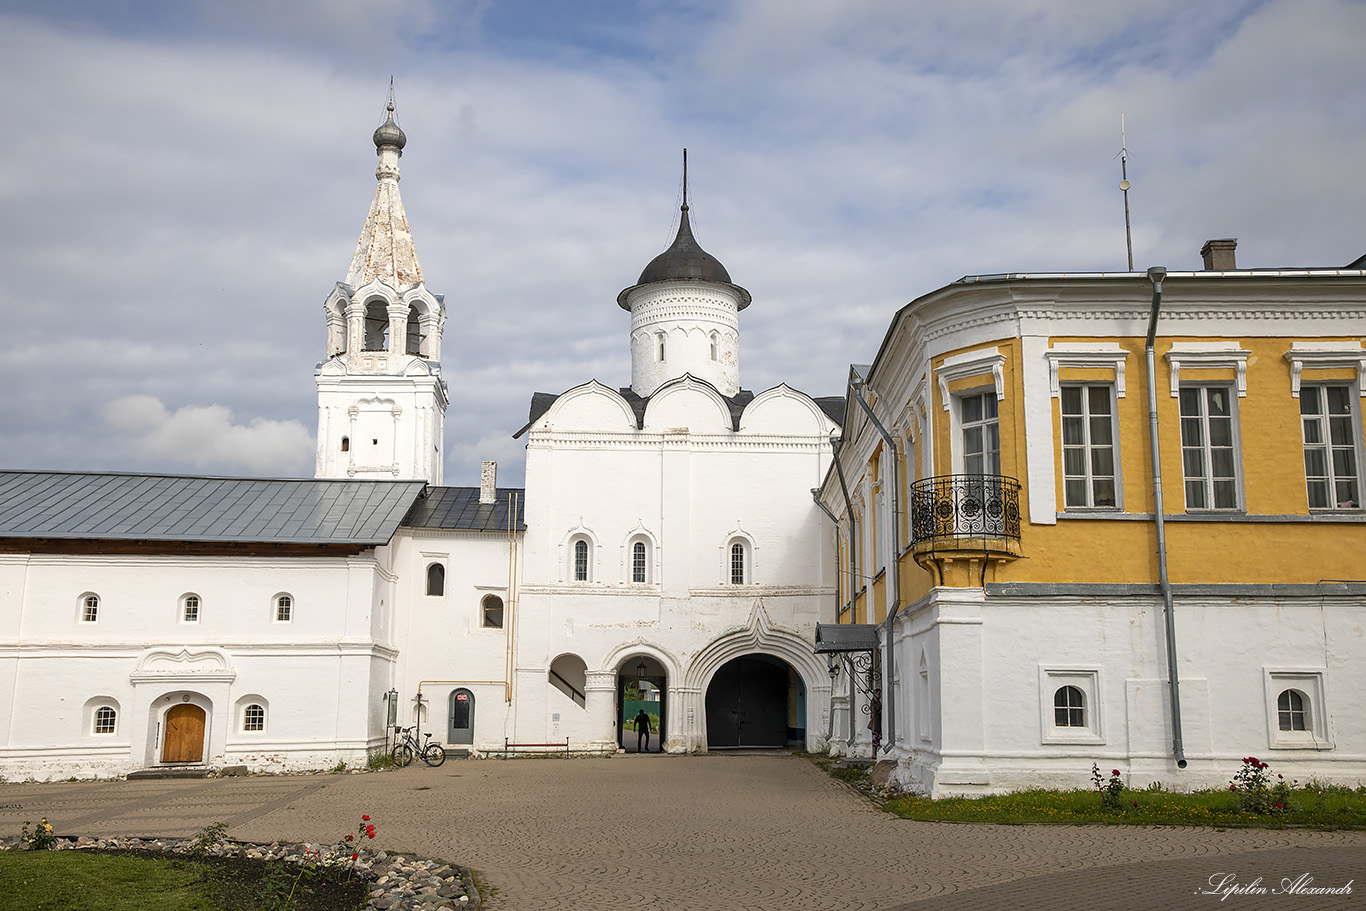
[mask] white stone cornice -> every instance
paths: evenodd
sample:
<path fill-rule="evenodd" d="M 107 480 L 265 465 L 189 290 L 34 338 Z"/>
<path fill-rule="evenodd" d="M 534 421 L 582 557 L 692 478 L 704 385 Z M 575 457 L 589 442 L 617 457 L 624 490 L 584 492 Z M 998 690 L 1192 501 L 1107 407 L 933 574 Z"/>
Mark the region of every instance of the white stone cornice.
<path fill-rule="evenodd" d="M 1125 397 L 1125 368 L 1128 351 L 1114 342 L 1095 343 L 1079 342 L 1075 343 L 1059 342 L 1044 353 L 1049 363 L 1050 396 L 1057 399 L 1060 395 L 1059 372 L 1061 368 L 1089 368 L 1112 369 L 1115 374 L 1116 395 L 1120 398 Z"/>
<path fill-rule="evenodd" d="M 1165 356 L 1170 365 L 1170 397 L 1179 397 L 1180 373 L 1183 368 L 1235 369 L 1237 393 L 1239 397 L 1246 397 L 1246 377 L 1247 361 L 1251 351 L 1242 348 L 1239 342 L 1209 340 L 1200 342 L 1173 342 Z"/>
<path fill-rule="evenodd" d="M 935 372 L 940 386 L 944 411 L 948 411 L 950 406 L 950 397 L 949 384 L 956 380 L 989 373 L 993 376 L 996 396 L 999 402 L 1004 399 L 1003 369 L 1006 358 L 997 347 L 992 347 L 968 352 L 948 357 Z"/>
<path fill-rule="evenodd" d="M 1366 370 L 1366 352 L 1359 341 L 1320 341 L 1316 342 L 1292 342 L 1291 349 L 1283 355 L 1291 365 L 1291 377 L 1292 397 L 1299 398 L 1302 371 L 1306 368 L 1346 368 L 1355 370 L 1359 396 L 1366 397 L 1366 384 L 1361 383 Z"/>

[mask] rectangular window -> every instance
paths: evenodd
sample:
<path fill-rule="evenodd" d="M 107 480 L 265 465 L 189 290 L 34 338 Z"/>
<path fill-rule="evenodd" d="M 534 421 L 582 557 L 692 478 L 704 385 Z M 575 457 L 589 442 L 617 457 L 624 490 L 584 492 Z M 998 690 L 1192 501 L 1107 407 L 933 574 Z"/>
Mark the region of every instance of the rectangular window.
<path fill-rule="evenodd" d="M 1352 391 L 1348 386 L 1326 385 L 1302 385 L 1300 398 L 1308 504 L 1311 509 L 1355 509 L 1360 507 L 1358 460 L 1358 420 L 1355 413 Z"/>
<path fill-rule="evenodd" d="M 961 428 L 963 444 L 963 473 L 970 475 L 1000 475 L 1000 445 L 998 415 L 998 400 L 993 392 L 985 392 L 961 398 Z"/>
<path fill-rule="evenodd" d="M 1232 388 L 1223 386 L 1192 386 L 1180 388 L 1179 395 L 1186 510 L 1235 509 L 1240 508 L 1240 484 L 1238 472 Z"/>
<path fill-rule="evenodd" d="M 1117 503 L 1116 465 L 1113 393 L 1109 385 L 1062 386 L 1060 392 L 1063 451 L 1064 507 L 1080 508 L 1095 507 L 1115 507 Z"/>

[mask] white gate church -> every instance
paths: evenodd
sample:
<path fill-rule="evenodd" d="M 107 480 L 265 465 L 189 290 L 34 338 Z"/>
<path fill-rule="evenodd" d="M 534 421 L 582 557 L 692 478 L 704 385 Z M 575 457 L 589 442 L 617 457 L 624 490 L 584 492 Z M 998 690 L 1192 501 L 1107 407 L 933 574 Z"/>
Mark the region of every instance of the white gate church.
<path fill-rule="evenodd" d="M 559 394 L 532 397 L 524 491 L 496 487 L 490 464 L 478 488 L 441 486 L 446 391 L 439 360 L 445 301 L 427 290 L 398 190 L 398 162 L 406 142 L 391 106 L 375 136 L 378 187 L 350 268 L 325 300 L 325 358 L 316 372 L 319 401 L 316 480 L 270 480 L 34 471 L 0 471 L 0 700 L 14 708 L 0 724 L 0 777 L 48 779 L 181 767 L 315 768 L 360 763 L 385 744 L 389 715 L 476 754 L 550 742 L 595 752 L 635 746 L 635 734 L 623 738 L 627 694 L 650 693 L 662 728 L 651 747 L 670 751 L 824 745 L 831 704 L 828 670 L 812 653 L 815 625 L 834 620 L 831 534 L 810 492 L 825 478 L 842 398 L 817 400 L 782 385 L 755 395 L 739 385 L 739 315 L 752 299 L 690 233 L 686 189 L 677 238 L 616 300 L 629 314 L 630 386 L 616 391 L 594 380 Z"/>

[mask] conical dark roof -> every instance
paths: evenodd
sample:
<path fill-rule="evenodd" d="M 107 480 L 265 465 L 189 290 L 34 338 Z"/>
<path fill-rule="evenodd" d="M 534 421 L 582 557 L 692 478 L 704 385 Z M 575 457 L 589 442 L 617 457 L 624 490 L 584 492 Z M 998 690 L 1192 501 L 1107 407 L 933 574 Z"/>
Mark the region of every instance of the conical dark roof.
<path fill-rule="evenodd" d="M 673 279 L 698 279 L 731 283 L 730 276 L 721 262 L 698 245 L 692 233 L 688 216 L 688 207 L 686 203 L 681 206 L 680 224 L 676 238 L 670 247 L 651 261 L 641 273 L 637 283 L 643 284 Z"/>

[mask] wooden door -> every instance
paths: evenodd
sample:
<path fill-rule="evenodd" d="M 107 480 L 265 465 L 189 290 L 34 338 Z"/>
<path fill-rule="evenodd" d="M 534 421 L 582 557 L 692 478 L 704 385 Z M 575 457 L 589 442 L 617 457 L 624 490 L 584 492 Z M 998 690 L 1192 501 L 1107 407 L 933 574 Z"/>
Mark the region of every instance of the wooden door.
<path fill-rule="evenodd" d="M 203 755 L 203 745 L 206 715 L 203 709 L 191 704 L 182 704 L 172 707 L 166 714 L 162 762 L 201 762 Z"/>

